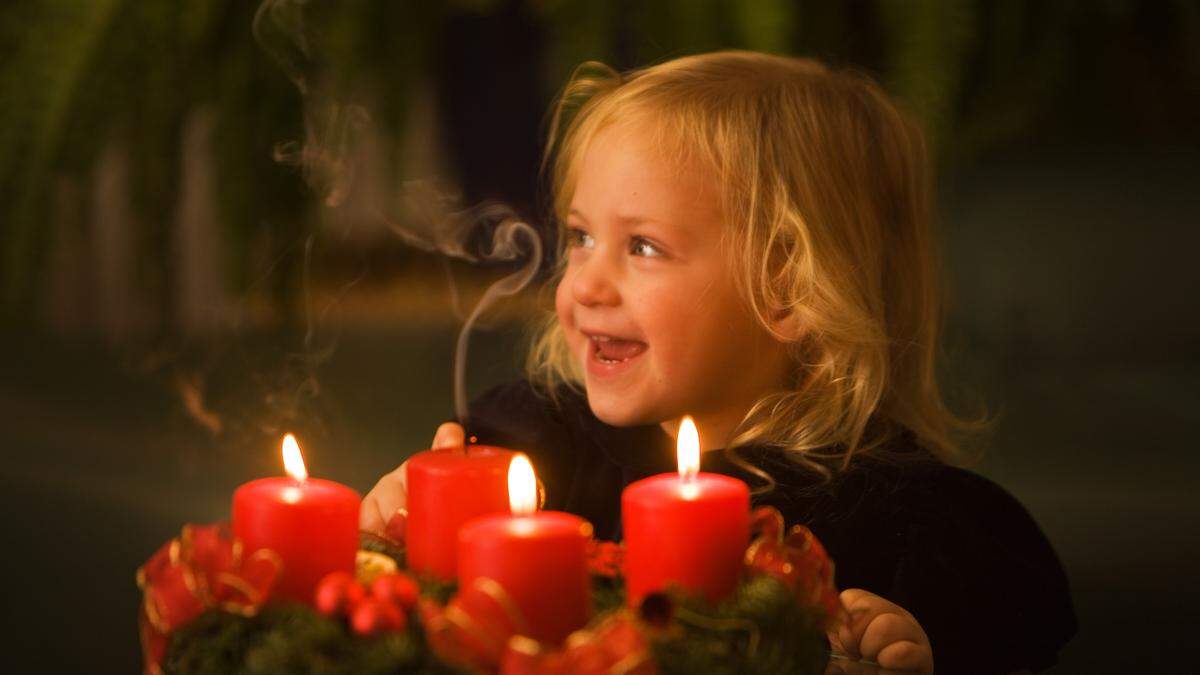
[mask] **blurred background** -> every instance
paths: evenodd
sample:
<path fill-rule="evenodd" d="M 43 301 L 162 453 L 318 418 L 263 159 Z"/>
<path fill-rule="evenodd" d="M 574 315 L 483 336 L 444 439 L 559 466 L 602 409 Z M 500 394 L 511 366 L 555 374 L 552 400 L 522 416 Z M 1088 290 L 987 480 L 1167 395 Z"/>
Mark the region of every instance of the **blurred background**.
<path fill-rule="evenodd" d="M 549 103 L 576 64 L 595 58 L 622 69 L 728 46 L 812 56 L 871 72 L 923 119 L 939 160 L 941 231 L 950 298 L 948 384 L 965 401 L 984 400 L 999 420 L 975 469 L 1003 484 L 1026 504 L 1053 541 L 1069 573 L 1082 627 L 1056 672 L 1108 673 L 1187 669 L 1200 596 L 1196 437 L 1200 411 L 1200 276 L 1195 272 L 1200 176 L 1200 6 L 1193 1 L 997 2 L 732 0 L 375 2 L 198 0 L 189 3 L 93 0 L 7 3 L 0 11 L 0 426 L 5 662 L 23 666 L 9 672 L 135 672 L 139 667 L 134 569 L 184 523 L 224 520 L 233 488 L 250 478 L 280 473 L 279 437 L 297 433 L 312 473 L 362 489 L 428 442 L 437 423 L 452 416 L 452 346 L 463 316 L 506 265 L 468 265 L 408 246 L 395 228 L 428 221 L 426 193 L 471 205 L 497 199 L 541 227 L 547 222 L 537 176 Z M 545 294 L 531 290 L 486 312 L 469 352 L 469 394 L 520 373 L 525 323 L 545 307 Z"/>

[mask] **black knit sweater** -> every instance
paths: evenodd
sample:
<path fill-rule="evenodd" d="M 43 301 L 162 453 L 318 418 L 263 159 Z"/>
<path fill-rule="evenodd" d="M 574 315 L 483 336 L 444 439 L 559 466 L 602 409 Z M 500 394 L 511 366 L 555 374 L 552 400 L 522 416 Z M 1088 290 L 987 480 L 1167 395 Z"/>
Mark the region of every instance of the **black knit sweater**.
<path fill-rule="evenodd" d="M 937 673 L 1002 673 L 1022 669 L 1041 670 L 1055 663 L 1057 653 L 1077 629 L 1064 570 L 1049 542 L 1024 508 L 1001 487 L 976 474 L 941 463 L 907 436 L 878 456 L 855 458 L 850 467 L 826 482 L 770 449 L 741 448 L 739 454 L 774 477 L 776 488 L 753 498 L 756 505 L 772 505 L 782 512 L 788 524 L 806 524 L 824 544 L 836 563 L 838 587 L 869 590 L 905 608 L 917 618 L 931 640 Z M 472 404 L 466 431 L 481 443 L 521 449 L 531 456 L 547 491 L 547 508 L 574 513 L 592 522 L 598 538 L 620 539 L 620 494 L 625 485 L 652 474 L 675 471 L 673 440 L 658 426 L 615 428 L 596 419 L 582 394 L 564 390 L 557 405 L 537 393 L 528 383 L 520 382 L 494 388 Z M 701 470 L 737 476 L 756 488 L 764 482 L 731 462 L 724 452 L 705 452 Z"/>

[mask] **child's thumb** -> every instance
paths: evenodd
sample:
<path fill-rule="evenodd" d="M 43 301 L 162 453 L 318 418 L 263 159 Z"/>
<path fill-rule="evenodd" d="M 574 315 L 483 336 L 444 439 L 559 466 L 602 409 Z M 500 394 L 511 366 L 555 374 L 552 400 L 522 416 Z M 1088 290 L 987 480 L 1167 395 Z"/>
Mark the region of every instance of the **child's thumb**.
<path fill-rule="evenodd" d="M 436 432 L 432 445 L 434 449 L 450 447 L 456 447 L 464 445 L 465 433 L 462 426 L 453 422 L 446 422 L 439 426 Z"/>

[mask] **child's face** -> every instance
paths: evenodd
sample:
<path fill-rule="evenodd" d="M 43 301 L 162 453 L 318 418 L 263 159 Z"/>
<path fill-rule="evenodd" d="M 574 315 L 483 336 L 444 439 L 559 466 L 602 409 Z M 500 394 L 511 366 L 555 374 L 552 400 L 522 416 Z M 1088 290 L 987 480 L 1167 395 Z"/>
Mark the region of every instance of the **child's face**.
<path fill-rule="evenodd" d="M 568 219 L 568 263 L 556 295 L 557 314 L 569 346 L 582 367 L 590 406 L 599 419 L 617 426 L 670 422 L 688 413 L 702 426 L 726 432 L 760 396 L 784 385 L 788 366 L 785 348 L 754 319 L 736 291 L 727 253 L 722 247 L 723 216 L 711 176 L 699 167 L 667 161 L 634 131 L 615 126 L 599 133 L 581 159 Z M 725 438 L 708 438 L 705 446 L 724 442 Z"/>

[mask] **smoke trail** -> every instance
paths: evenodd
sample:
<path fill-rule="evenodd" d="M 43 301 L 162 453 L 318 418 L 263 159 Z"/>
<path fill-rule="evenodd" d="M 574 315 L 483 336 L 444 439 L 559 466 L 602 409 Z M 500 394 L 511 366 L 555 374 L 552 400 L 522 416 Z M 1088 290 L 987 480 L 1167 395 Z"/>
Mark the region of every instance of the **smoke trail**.
<path fill-rule="evenodd" d="M 463 323 L 456 342 L 454 370 L 454 398 L 456 415 L 460 422 L 466 424 L 468 415 L 465 378 L 470 334 L 478 318 L 500 299 L 518 293 L 532 281 L 540 267 L 543 254 L 542 240 L 534 227 L 518 218 L 510 208 L 501 204 L 490 203 L 468 210 L 434 215 L 429 232 L 436 236 L 432 238 L 421 237 L 419 231 L 389 223 L 396 234 L 404 241 L 419 248 L 474 263 L 521 261 L 520 267 L 489 286 Z M 474 236 L 491 228 L 491 233 L 482 250 L 471 250 L 468 246 Z M 425 206 L 439 204 L 434 199 L 418 197 Z"/>
<path fill-rule="evenodd" d="M 304 141 L 287 141 L 277 144 L 274 150 L 275 161 L 299 167 L 306 183 L 317 192 L 328 207 L 338 207 L 344 202 L 357 175 L 353 152 L 360 133 L 370 122 L 370 116 L 362 106 L 331 101 L 321 104 L 316 93 L 314 51 L 306 29 L 304 6 L 308 0 L 264 0 L 255 13 L 252 29 L 257 42 L 276 62 L 298 90 L 304 102 L 303 120 L 305 136 Z"/>
<path fill-rule="evenodd" d="M 488 203 L 465 209 L 453 198 L 424 181 L 406 182 L 400 195 L 409 215 L 403 223 L 388 216 L 380 205 L 368 204 L 364 210 L 380 220 L 402 243 L 417 249 L 476 264 L 517 263 L 518 269 L 490 285 L 464 321 L 457 338 L 453 374 L 455 411 L 460 422 L 467 423 L 466 366 L 471 331 L 479 317 L 501 299 L 519 292 L 533 280 L 542 263 L 544 248 L 539 231 L 502 204 Z M 276 161 L 298 167 L 308 185 L 318 193 L 328 208 L 343 205 L 362 170 L 356 160 L 372 119 L 363 107 L 332 101 L 321 102 L 314 81 L 314 57 L 312 43 L 307 36 L 303 7 L 305 0 L 264 0 L 254 16 L 254 33 L 260 45 L 276 60 L 304 98 L 304 140 L 281 143 L 275 149 Z M 448 281 L 457 307 L 457 292 L 452 278 Z"/>

